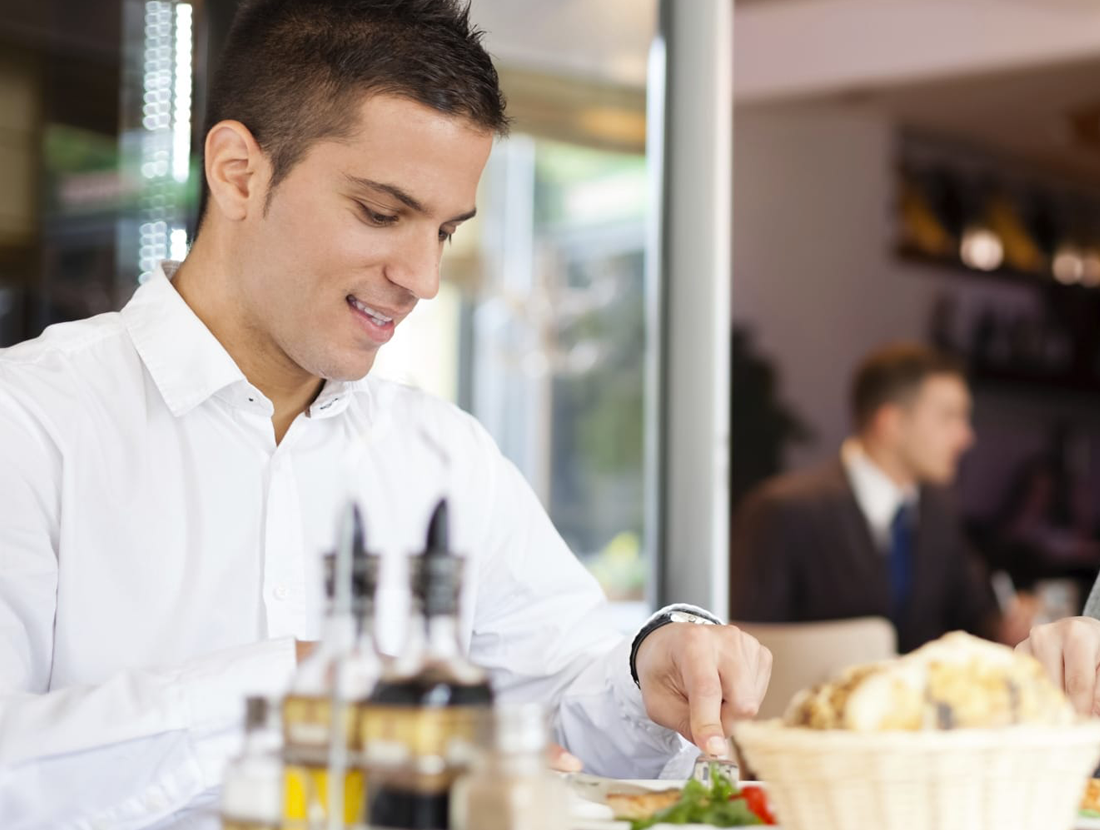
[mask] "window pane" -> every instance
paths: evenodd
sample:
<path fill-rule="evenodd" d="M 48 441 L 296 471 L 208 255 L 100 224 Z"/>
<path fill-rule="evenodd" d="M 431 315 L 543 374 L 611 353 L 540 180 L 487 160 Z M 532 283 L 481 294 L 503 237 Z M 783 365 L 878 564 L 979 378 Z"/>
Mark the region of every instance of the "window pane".
<path fill-rule="evenodd" d="M 651 567 L 645 535 L 646 363 L 651 339 L 646 320 L 646 257 L 650 184 L 645 153 L 645 64 L 653 29 L 653 4 L 631 4 L 631 30 L 584 37 L 581 44 L 550 43 L 572 14 L 587 22 L 621 4 L 610 0 L 542 12 L 538 28 L 550 39 L 540 46 L 537 34 L 516 31 L 503 3 L 483 0 L 474 3 L 474 15 L 498 26 L 489 32 L 514 121 L 512 135 L 496 145 L 482 181 L 477 219 L 460 229 L 444 258 L 441 296 L 417 309 L 380 356 L 375 371 L 419 385 L 456 402 L 476 415 L 530 482 L 571 549 L 591 568 L 617 607 L 625 628 L 646 613 Z M 545 55 L 556 55 L 563 65 L 548 64 Z M 525 63 L 522 55 L 544 56 Z"/>

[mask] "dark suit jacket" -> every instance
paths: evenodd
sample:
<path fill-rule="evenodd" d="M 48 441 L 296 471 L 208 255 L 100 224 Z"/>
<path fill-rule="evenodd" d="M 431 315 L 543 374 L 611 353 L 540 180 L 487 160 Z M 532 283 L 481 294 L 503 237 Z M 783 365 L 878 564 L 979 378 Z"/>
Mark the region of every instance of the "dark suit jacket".
<path fill-rule="evenodd" d="M 804 622 L 833 620 L 873 615 L 889 617 L 888 557 L 875 547 L 868 523 L 858 505 L 840 459 L 818 468 L 773 479 L 748 495 L 732 522 L 730 620 L 749 622 Z M 899 651 L 906 652 L 953 629 L 963 629 L 986 637 L 994 632 L 997 616 L 992 590 L 967 545 L 947 491 L 925 486 L 921 491 L 909 605 L 897 626 Z"/>

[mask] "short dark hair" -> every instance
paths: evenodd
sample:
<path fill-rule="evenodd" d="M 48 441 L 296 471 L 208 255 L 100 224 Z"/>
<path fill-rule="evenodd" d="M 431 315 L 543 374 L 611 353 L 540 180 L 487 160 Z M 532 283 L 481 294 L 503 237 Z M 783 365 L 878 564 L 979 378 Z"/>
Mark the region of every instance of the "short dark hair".
<path fill-rule="evenodd" d="M 875 350 L 863 359 L 856 371 L 851 390 L 852 415 L 858 431 L 866 428 L 877 412 L 886 404 L 905 404 L 911 401 L 925 380 L 936 375 L 953 375 L 965 380 L 965 369 L 961 361 L 953 356 L 929 347 L 912 343 L 894 343 Z"/>
<path fill-rule="evenodd" d="M 248 127 L 274 167 L 267 199 L 315 140 L 349 135 L 357 120 L 353 99 L 372 92 L 400 96 L 457 117 L 499 135 L 507 134 L 508 120 L 497 71 L 481 42 L 485 33 L 470 22 L 468 0 L 245 0 L 233 21 L 209 93 L 204 135 L 219 121 L 233 118 Z M 205 211 L 209 187 L 204 177 L 200 220 Z"/>

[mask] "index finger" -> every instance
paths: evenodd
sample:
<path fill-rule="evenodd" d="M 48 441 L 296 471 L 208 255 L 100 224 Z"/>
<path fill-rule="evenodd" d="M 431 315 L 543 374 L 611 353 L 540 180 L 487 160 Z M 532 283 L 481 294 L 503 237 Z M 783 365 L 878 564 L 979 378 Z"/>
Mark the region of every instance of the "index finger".
<path fill-rule="evenodd" d="M 707 754 L 722 757 L 728 754 L 728 745 L 721 722 L 721 710 L 723 698 L 723 688 L 717 665 L 712 653 L 701 649 L 684 662 L 683 673 L 684 688 L 687 698 L 692 741 Z"/>

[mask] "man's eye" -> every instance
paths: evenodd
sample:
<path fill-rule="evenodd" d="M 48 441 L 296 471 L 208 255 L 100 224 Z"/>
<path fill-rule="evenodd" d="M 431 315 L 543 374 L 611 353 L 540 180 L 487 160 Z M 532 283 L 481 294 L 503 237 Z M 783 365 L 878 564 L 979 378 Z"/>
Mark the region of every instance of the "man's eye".
<path fill-rule="evenodd" d="M 453 237 L 454 233 L 453 232 L 449 232 L 443 229 L 440 229 L 439 234 L 439 239 L 441 243 L 450 242 Z"/>
<path fill-rule="evenodd" d="M 386 226 L 394 224 L 398 220 L 398 216 L 376 212 L 360 202 L 359 207 L 362 214 L 368 222 L 377 226 Z"/>

